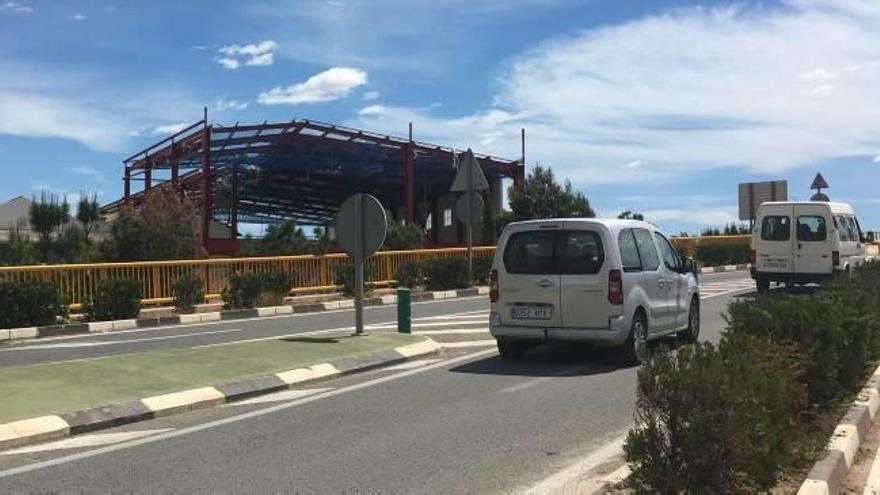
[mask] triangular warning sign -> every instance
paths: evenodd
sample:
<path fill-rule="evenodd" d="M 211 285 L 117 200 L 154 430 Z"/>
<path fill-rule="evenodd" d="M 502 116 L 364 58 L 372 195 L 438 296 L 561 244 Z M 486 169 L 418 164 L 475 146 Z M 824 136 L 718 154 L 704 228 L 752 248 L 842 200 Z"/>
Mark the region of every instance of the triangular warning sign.
<path fill-rule="evenodd" d="M 471 190 L 476 191 L 489 189 L 489 184 L 486 177 L 481 168 L 478 161 L 471 150 L 468 149 L 461 164 L 460 164 L 452 185 L 449 191 L 456 192 L 463 192 L 468 191 L 468 180 L 470 179 Z"/>
<path fill-rule="evenodd" d="M 829 188 L 830 187 L 821 174 L 822 173 L 818 173 L 811 184 L 810 189 L 816 189 L 816 190 Z"/>

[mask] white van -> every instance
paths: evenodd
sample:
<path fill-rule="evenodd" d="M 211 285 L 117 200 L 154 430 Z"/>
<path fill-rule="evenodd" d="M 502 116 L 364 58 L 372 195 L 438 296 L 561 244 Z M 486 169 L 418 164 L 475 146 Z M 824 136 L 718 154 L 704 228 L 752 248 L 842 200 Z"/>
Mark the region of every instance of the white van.
<path fill-rule="evenodd" d="M 771 282 L 793 284 L 819 283 L 829 279 L 837 272 L 845 272 L 865 262 L 865 240 L 852 207 L 846 203 L 828 202 L 766 202 L 759 207 L 752 239 L 751 271 L 759 292 L 767 291 Z"/>
<path fill-rule="evenodd" d="M 700 321 L 698 283 L 693 260 L 681 260 L 670 242 L 649 223 L 632 220 L 571 219 L 548 219 L 510 223 L 501 234 L 490 274 L 490 332 L 495 337 L 502 359 L 519 358 L 529 346 L 540 343 L 574 341 L 622 347 L 624 357 L 634 365 L 646 357 L 648 341 L 678 332 L 686 340 L 695 341 L 699 334 Z"/>

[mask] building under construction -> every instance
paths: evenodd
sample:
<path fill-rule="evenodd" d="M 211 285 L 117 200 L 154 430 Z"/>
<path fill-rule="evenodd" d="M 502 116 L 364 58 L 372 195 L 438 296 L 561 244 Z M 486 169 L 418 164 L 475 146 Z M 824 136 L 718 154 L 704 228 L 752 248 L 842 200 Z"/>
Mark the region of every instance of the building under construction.
<path fill-rule="evenodd" d="M 193 200 L 200 208 L 203 245 L 213 255 L 230 255 L 236 252 L 240 224 L 265 224 L 291 219 L 302 225 L 330 226 L 341 203 L 352 193 L 367 192 L 377 197 L 396 221 L 418 224 L 425 228 L 432 246 L 461 244 L 463 232 L 454 212 L 457 195 L 449 192 L 455 173 L 456 149 L 413 141 L 411 125 L 406 139 L 307 120 L 249 125 L 219 125 L 208 122 L 206 111 L 204 119 L 124 159 L 124 194 L 120 200 L 105 207 L 105 213 L 112 213 L 125 204 L 137 207 L 146 192 L 155 187 L 171 187 Z M 485 194 L 489 219 L 500 212 L 503 197 L 502 179 L 520 181 L 524 178 L 523 158 L 512 160 L 476 154 L 491 187 Z M 483 230 L 476 225 L 474 238 L 479 241 Z"/>

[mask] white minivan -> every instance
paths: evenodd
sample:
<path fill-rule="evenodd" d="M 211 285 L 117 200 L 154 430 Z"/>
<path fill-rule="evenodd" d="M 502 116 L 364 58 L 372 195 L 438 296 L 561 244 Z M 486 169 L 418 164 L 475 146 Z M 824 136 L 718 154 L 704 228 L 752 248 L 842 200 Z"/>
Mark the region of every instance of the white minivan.
<path fill-rule="evenodd" d="M 510 223 L 501 234 L 490 274 L 490 332 L 495 337 L 501 358 L 520 358 L 529 346 L 540 343 L 574 341 L 621 347 L 626 361 L 636 364 L 644 360 L 650 340 L 677 333 L 687 340 L 695 341 L 700 333 L 699 289 L 694 260 L 680 258 L 668 239 L 647 222 L 633 220 L 577 219 L 549 219 Z"/>
<path fill-rule="evenodd" d="M 845 272 L 865 262 L 865 240 L 858 221 L 851 206 L 844 202 L 767 202 L 759 206 L 752 238 L 751 271 L 759 292 L 768 290 L 770 283 L 775 282 L 795 285 L 821 282 L 830 279 L 836 272 Z"/>

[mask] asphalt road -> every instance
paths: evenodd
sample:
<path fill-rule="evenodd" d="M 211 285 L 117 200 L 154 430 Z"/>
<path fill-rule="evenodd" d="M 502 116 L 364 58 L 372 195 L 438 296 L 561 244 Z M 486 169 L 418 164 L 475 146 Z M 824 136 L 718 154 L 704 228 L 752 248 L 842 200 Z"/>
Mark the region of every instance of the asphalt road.
<path fill-rule="evenodd" d="M 322 383 L 260 399 L 267 402 L 234 405 L 187 413 L 39 446 L 24 451 L 0 453 L 0 492 L 175 492 L 246 493 L 261 492 L 471 493 L 523 491 L 589 454 L 619 440 L 630 425 L 635 397 L 636 368 L 621 367 L 607 349 L 543 346 L 528 353 L 522 362 L 501 362 L 492 346 L 450 347 L 433 358 Z M 722 315 L 728 301 L 748 287 L 741 274 L 703 277 L 702 339 L 717 341 L 724 326 Z M 486 300 L 461 300 L 434 304 L 418 311 L 441 312 L 463 322 L 487 307 Z M 328 326 L 336 325 L 333 315 L 325 315 Z"/>

